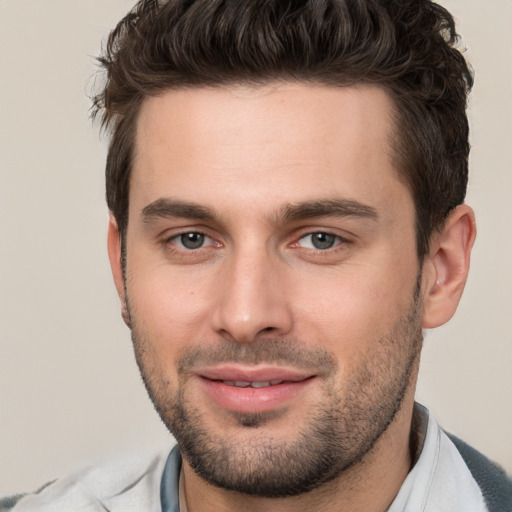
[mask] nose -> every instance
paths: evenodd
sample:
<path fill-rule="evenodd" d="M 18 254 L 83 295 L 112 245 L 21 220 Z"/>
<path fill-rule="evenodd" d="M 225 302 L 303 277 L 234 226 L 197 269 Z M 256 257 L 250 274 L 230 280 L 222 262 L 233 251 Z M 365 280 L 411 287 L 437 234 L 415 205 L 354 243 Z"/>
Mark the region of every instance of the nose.
<path fill-rule="evenodd" d="M 249 343 L 256 340 L 259 336 L 265 333 L 270 333 L 275 336 L 284 335 L 291 331 L 293 324 L 293 318 L 285 282 L 285 272 L 280 261 L 263 249 L 258 251 L 245 251 L 236 253 L 224 263 L 216 292 L 217 301 L 212 316 L 212 326 L 215 331 L 239 343 Z"/>

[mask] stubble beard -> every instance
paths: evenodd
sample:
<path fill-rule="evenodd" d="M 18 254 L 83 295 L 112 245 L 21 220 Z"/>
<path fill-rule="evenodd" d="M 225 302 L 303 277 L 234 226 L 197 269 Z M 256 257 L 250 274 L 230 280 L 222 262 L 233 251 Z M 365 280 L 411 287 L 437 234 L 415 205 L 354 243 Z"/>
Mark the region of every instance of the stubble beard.
<path fill-rule="evenodd" d="M 229 340 L 219 349 L 192 348 L 183 354 L 178 363 L 179 383 L 172 388 L 150 360 L 147 349 L 151 342 L 139 331 L 132 315 L 132 337 L 137 363 L 150 398 L 164 423 L 177 441 L 182 454 L 195 472 L 206 481 L 217 487 L 250 495 L 270 498 L 294 496 L 313 490 L 338 477 L 358 463 L 364 463 L 365 457 L 393 421 L 401 407 L 408 390 L 414 385 L 422 342 L 421 317 L 422 306 L 419 297 L 419 279 L 409 307 L 395 323 L 390 331 L 371 345 L 371 351 L 350 374 L 341 386 L 335 384 L 339 366 L 334 356 L 325 351 L 311 348 L 294 340 L 267 339 L 242 346 Z M 276 413 L 232 414 L 238 429 L 244 430 L 243 443 L 237 440 L 236 432 L 208 429 L 204 412 L 187 398 L 188 369 L 199 360 L 213 363 L 222 361 L 255 364 L 262 362 L 322 368 L 324 399 L 311 410 L 294 439 L 274 437 L 271 428 Z"/>

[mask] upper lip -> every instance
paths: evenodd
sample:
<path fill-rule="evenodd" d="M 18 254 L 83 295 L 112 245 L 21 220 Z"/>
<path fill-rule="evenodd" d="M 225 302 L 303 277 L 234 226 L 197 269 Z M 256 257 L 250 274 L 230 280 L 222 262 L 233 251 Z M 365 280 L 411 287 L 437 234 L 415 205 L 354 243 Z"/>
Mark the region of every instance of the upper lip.
<path fill-rule="evenodd" d="M 274 366 L 265 366 L 261 365 L 255 366 L 248 366 L 229 364 L 224 364 L 211 367 L 207 367 L 196 370 L 196 375 L 210 380 L 227 381 L 262 382 L 273 381 L 285 381 L 298 382 L 313 377 L 314 373 L 299 369 Z"/>

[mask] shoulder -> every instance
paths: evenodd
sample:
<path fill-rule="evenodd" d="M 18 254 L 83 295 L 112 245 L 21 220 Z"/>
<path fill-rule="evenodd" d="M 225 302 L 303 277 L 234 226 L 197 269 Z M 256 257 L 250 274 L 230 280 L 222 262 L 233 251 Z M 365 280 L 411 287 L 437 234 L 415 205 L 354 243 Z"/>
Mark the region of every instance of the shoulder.
<path fill-rule="evenodd" d="M 416 403 L 414 410 L 411 431 L 411 447 L 417 447 L 413 452 L 416 456 L 411 470 L 403 483 L 390 511 L 419 510 L 426 512 L 453 511 L 476 512 L 512 512 L 512 485 L 503 470 L 497 465 L 456 437 L 446 433 L 427 409 Z"/>
<path fill-rule="evenodd" d="M 496 463 L 492 461 L 475 449 L 451 433 L 446 433 L 449 438 L 455 446 L 479 487 L 482 493 L 489 511 L 493 512 L 512 511 L 512 480 L 508 478 L 504 470 Z"/>
<path fill-rule="evenodd" d="M 78 509 L 84 512 L 92 512 L 110 510 L 136 511 L 143 510 L 159 510 L 160 504 L 160 481 L 169 451 L 157 454 L 126 457 L 113 463 L 103 465 L 85 470 L 65 478 L 61 478 L 46 484 L 35 492 L 0 498 L 0 512 L 29 512 L 37 510 L 39 512 L 67 512 Z"/>

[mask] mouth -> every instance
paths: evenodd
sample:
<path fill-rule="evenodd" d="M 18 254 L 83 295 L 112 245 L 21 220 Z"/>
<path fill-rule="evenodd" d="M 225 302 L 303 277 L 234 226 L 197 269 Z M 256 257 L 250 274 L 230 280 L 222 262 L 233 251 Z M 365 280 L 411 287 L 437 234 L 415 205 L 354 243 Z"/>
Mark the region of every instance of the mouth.
<path fill-rule="evenodd" d="M 209 399 L 212 399 L 215 404 L 225 410 L 233 412 L 250 413 L 260 413 L 279 409 L 289 405 L 306 391 L 316 379 L 316 375 L 299 370 L 274 367 L 245 367 L 229 365 L 203 369 L 196 373 L 202 389 Z"/>
<path fill-rule="evenodd" d="M 282 380 L 262 381 L 255 381 L 251 382 L 245 381 L 232 381 L 225 380 L 219 381 L 228 386 L 232 386 L 242 388 L 250 388 L 248 387 L 257 388 L 264 388 L 278 385 L 282 384 L 287 381 Z"/>

